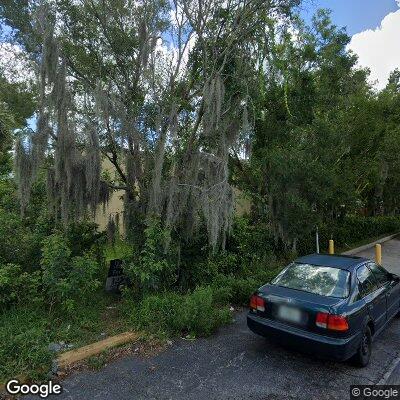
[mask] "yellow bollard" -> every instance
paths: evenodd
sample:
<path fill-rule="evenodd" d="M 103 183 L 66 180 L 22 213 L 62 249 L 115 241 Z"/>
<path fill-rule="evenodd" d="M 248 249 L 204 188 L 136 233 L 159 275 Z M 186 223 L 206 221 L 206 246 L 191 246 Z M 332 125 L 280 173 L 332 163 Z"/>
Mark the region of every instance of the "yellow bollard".
<path fill-rule="evenodd" d="M 334 254 L 334 242 L 333 240 L 329 240 L 329 254 L 332 254 L 330 255 Z"/>
<path fill-rule="evenodd" d="M 382 265 L 382 253 L 381 244 L 376 244 L 375 247 L 375 260 L 378 265 Z"/>

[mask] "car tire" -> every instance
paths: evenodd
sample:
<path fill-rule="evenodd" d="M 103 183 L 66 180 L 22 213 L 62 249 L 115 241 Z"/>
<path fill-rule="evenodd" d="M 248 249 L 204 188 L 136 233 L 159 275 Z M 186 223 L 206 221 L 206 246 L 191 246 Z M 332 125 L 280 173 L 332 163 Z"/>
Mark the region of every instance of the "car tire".
<path fill-rule="evenodd" d="M 354 363 L 357 367 L 366 367 L 369 363 L 372 351 L 372 337 L 371 330 L 369 326 L 366 326 L 363 331 L 363 333 L 359 347 L 356 354 L 355 354 L 353 359 Z"/>

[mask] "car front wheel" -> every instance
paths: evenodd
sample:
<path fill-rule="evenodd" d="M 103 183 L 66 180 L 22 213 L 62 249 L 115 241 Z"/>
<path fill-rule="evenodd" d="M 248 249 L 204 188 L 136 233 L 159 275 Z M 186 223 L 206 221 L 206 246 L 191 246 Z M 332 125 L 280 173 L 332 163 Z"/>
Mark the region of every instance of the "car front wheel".
<path fill-rule="evenodd" d="M 354 361 L 356 366 L 360 367 L 364 367 L 367 366 L 370 360 L 372 349 L 372 336 L 370 328 L 367 325 L 364 329 L 363 334 L 360 345 L 354 357 Z"/>

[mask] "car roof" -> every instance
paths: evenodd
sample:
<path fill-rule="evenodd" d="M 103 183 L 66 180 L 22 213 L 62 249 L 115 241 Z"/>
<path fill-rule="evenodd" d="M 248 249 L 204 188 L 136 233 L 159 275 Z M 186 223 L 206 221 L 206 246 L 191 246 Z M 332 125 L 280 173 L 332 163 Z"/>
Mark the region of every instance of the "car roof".
<path fill-rule="evenodd" d="M 370 260 L 366 258 L 362 257 L 342 255 L 316 254 L 311 254 L 299 258 L 294 261 L 300 263 L 304 263 L 322 266 L 334 267 L 351 271 L 356 267 Z"/>

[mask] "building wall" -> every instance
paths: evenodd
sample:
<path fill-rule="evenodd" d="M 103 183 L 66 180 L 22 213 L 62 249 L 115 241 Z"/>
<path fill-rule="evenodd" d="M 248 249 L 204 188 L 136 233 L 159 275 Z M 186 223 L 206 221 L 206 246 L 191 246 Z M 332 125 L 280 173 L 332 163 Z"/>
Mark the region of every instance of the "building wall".
<path fill-rule="evenodd" d="M 123 198 L 124 190 L 119 190 L 112 193 L 108 204 L 104 207 L 100 204 L 96 213 L 95 221 L 99 226 L 100 231 L 106 230 L 110 216 L 114 217 L 119 213 L 120 231 L 123 232 Z M 238 188 L 234 188 L 234 202 L 235 200 L 234 210 L 235 214 L 241 216 L 250 213 L 251 203 Z M 114 167 L 108 159 L 104 159 L 102 166 L 103 170 L 108 171 L 112 176 L 116 173 Z"/>
<path fill-rule="evenodd" d="M 233 188 L 234 194 L 234 209 L 235 215 L 240 216 L 242 216 L 250 213 L 251 209 L 251 202 L 239 189 L 235 188 Z"/>
<path fill-rule="evenodd" d="M 107 229 L 107 225 L 110 217 L 111 216 L 115 217 L 119 213 L 119 218 L 121 231 L 123 231 L 123 198 L 124 190 L 119 190 L 113 192 L 110 197 L 108 204 L 103 207 L 103 205 L 99 205 L 97 211 L 96 210 L 95 223 L 99 225 L 99 230 L 103 231 Z M 115 173 L 115 169 L 111 162 L 107 159 L 103 159 L 102 166 L 103 171 L 107 171 L 112 177 Z"/>

